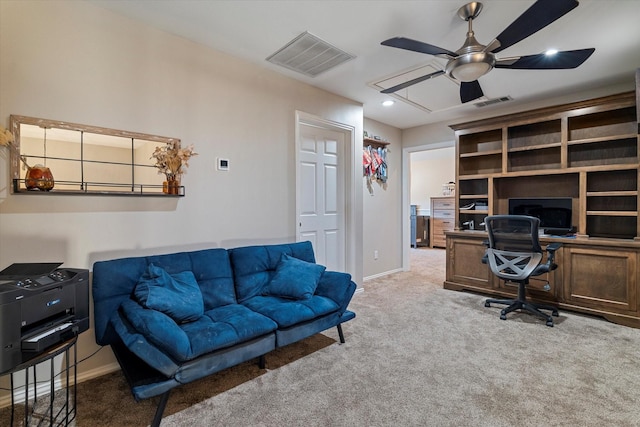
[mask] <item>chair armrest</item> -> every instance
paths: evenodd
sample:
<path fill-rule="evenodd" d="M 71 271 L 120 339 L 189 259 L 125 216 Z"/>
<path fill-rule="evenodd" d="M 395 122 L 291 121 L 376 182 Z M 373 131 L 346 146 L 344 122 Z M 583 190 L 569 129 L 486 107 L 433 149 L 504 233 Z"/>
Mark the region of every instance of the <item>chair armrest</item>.
<path fill-rule="evenodd" d="M 545 248 L 547 252 L 547 261 L 546 263 L 549 267 L 549 271 L 553 270 L 558 267 L 554 264 L 555 253 L 562 245 L 562 244 L 558 242 L 554 242 L 549 244 Z"/>
<path fill-rule="evenodd" d="M 486 250 L 482 258 L 481 259 L 481 263 L 486 264 L 488 264 L 488 255 Z M 482 241 L 482 243 L 485 247 L 489 248 L 490 243 L 488 239 L 486 239 Z"/>
<path fill-rule="evenodd" d="M 546 246 L 546 251 L 549 252 L 554 252 L 558 250 L 562 245 L 562 244 L 558 242 L 553 242 L 555 243 L 550 243 L 550 244 Z"/>

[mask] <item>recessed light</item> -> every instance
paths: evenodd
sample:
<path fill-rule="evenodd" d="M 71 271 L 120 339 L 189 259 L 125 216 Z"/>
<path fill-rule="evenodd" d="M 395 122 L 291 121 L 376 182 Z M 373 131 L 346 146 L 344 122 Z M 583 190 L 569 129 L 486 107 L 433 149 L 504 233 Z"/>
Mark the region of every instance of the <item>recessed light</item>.
<path fill-rule="evenodd" d="M 558 53 L 558 50 L 556 49 L 548 49 L 545 53 L 545 55 L 550 56 L 554 55 Z"/>
<path fill-rule="evenodd" d="M 394 105 L 395 101 L 391 100 L 385 100 L 387 101 L 383 101 L 382 104 L 383 106 L 388 107 Z"/>

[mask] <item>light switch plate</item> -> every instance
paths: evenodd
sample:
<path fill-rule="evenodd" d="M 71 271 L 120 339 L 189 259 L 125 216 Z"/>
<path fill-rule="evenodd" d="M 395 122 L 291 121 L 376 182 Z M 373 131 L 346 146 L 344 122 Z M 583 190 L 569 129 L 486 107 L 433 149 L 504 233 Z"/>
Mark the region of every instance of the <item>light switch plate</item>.
<path fill-rule="evenodd" d="M 221 171 L 228 171 L 229 169 L 229 161 L 228 159 L 218 158 L 217 161 L 217 169 Z"/>

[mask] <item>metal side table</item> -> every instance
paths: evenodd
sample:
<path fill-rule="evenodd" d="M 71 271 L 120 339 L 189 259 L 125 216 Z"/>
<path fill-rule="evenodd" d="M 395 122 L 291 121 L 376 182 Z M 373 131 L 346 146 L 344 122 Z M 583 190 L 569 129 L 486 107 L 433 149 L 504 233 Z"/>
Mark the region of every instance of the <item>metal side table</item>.
<path fill-rule="evenodd" d="M 1 375 L 11 374 L 11 427 L 14 423 L 16 406 L 15 395 L 17 390 L 24 389 L 24 423 L 17 425 L 30 426 L 69 426 L 76 416 L 77 354 L 77 336 L 76 336 L 23 363 Z M 42 402 L 45 395 L 38 396 L 38 382 L 36 368 L 40 364 L 49 362 L 49 395 L 48 402 Z M 54 358 L 64 353 L 65 362 L 64 367 L 59 374 L 55 372 Z M 24 370 L 25 384 L 20 386 L 16 389 L 14 377 Z M 64 389 L 56 393 L 55 386 L 55 380 L 59 376 Z M 29 383 L 29 373 L 31 369 L 33 374 L 33 384 Z M 34 398 L 29 398 L 32 391 Z"/>

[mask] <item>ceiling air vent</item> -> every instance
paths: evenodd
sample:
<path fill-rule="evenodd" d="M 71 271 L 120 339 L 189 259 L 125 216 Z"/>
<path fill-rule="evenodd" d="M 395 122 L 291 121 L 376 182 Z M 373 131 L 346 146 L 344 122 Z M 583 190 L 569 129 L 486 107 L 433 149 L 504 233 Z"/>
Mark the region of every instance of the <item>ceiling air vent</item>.
<path fill-rule="evenodd" d="M 504 96 L 506 97 L 495 98 L 484 101 L 483 101 L 473 104 L 477 107 L 485 107 L 496 104 L 513 100 L 510 96 Z"/>
<path fill-rule="evenodd" d="M 337 66 L 354 58 L 356 58 L 335 47 L 307 32 L 304 32 L 265 60 L 311 77 L 314 77 Z"/>

